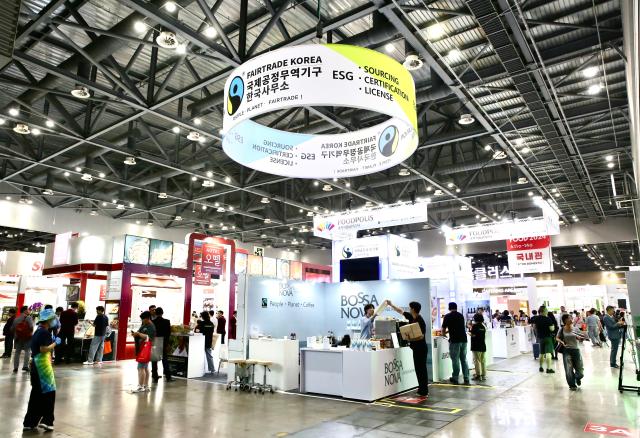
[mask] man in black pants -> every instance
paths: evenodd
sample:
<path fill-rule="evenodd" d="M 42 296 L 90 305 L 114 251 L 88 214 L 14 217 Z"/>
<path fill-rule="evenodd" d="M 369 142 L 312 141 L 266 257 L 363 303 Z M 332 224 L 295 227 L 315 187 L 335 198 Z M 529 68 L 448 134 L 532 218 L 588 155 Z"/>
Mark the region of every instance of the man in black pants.
<path fill-rule="evenodd" d="M 168 351 L 169 339 L 171 331 L 171 327 L 170 320 L 163 318 L 163 310 L 160 306 L 155 309 L 155 319 L 152 320 L 156 330 L 156 338 L 161 337 L 163 342 L 162 355 L 162 362 L 165 381 L 173 381 L 167 357 L 168 355 Z M 152 380 L 157 383 L 160 378 L 158 372 L 157 361 L 152 361 Z"/>
<path fill-rule="evenodd" d="M 402 315 L 411 323 L 418 323 L 423 334 L 421 338 L 410 341 L 410 347 L 413 353 L 414 366 L 416 375 L 418 382 L 418 395 L 423 396 L 428 396 L 428 372 L 427 368 L 428 348 L 425 338 L 426 328 L 426 323 L 420 314 L 421 308 L 421 304 L 417 302 L 409 302 L 410 312 L 406 312 L 402 309 L 394 305 L 387 299 L 387 304 L 397 312 Z"/>

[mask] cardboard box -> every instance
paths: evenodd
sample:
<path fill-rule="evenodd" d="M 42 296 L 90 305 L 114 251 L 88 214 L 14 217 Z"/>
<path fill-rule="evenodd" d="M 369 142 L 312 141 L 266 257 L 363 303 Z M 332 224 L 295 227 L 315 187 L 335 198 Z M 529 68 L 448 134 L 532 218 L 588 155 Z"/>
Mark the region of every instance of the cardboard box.
<path fill-rule="evenodd" d="M 404 325 L 400 327 L 400 332 L 403 339 L 409 341 L 416 340 L 424 336 L 418 323 L 413 323 L 411 324 Z"/>

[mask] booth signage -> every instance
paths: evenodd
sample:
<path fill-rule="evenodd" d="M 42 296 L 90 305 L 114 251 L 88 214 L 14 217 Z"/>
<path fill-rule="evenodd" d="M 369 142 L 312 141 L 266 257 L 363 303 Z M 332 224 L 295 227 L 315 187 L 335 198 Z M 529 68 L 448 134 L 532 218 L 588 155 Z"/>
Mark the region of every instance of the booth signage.
<path fill-rule="evenodd" d="M 222 275 L 224 271 L 225 259 L 225 249 L 219 246 L 205 243 L 202 248 L 203 255 L 202 256 L 202 265 L 201 269 L 202 273 L 210 274 L 218 276 Z"/>
<path fill-rule="evenodd" d="M 364 209 L 349 211 L 333 215 L 318 215 L 314 216 L 314 236 L 335 240 L 339 240 L 349 238 L 355 238 L 360 230 L 395 226 L 405 224 L 428 222 L 427 207 L 427 203 L 422 202 L 414 204 L 408 203 L 380 206 Z"/>
<path fill-rule="evenodd" d="M 378 172 L 398 164 L 412 155 L 418 145 L 415 87 L 411 74 L 399 63 L 387 55 L 362 47 L 334 44 L 320 45 L 302 45 L 274 50 L 243 63 L 231 73 L 224 87 L 223 149 L 230 158 L 243 165 L 263 172 L 291 177 L 309 178 L 348 177 Z M 377 125 L 359 130 L 333 134 L 304 134 L 282 131 L 255 123 L 251 119 L 263 114 L 289 108 L 311 107 L 315 106 L 353 107 L 389 115 L 389 119 Z"/>
<path fill-rule="evenodd" d="M 210 286 L 211 284 L 211 274 L 202 271 L 202 265 L 198 264 L 195 265 L 194 284 L 199 285 Z"/>
<path fill-rule="evenodd" d="M 508 266 L 505 264 L 500 265 L 478 266 L 473 269 L 473 280 L 502 279 L 513 278 L 510 271 Z"/>
<path fill-rule="evenodd" d="M 551 242 L 549 236 L 541 236 L 537 237 L 532 237 L 511 239 L 507 240 L 507 249 L 509 268 L 510 272 L 514 274 L 549 272 L 553 272 L 553 266 L 551 250 Z"/>
<path fill-rule="evenodd" d="M 67 265 L 69 261 L 69 242 L 72 237 L 73 233 L 71 232 L 66 232 L 68 233 L 56 234 L 55 239 L 52 266 Z"/>
<path fill-rule="evenodd" d="M 447 245 L 454 245 L 471 243 L 512 239 L 555 235 L 559 234 L 559 226 L 556 227 L 554 220 L 544 217 L 538 217 L 530 219 L 517 219 L 513 221 L 507 221 L 452 228 L 445 231 L 445 239 Z"/>

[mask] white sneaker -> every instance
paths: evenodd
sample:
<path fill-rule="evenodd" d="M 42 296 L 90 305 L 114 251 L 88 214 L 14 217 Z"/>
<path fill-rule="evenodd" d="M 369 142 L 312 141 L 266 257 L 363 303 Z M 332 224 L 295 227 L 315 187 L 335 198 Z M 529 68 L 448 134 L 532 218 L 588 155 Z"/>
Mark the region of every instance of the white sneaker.
<path fill-rule="evenodd" d="M 151 390 L 149 386 L 145 386 L 143 390 L 145 391 L 143 392 L 150 392 Z"/>
<path fill-rule="evenodd" d="M 54 430 L 54 426 L 53 425 L 49 425 L 42 423 L 41 423 L 37 426 L 47 431 L 52 431 Z"/>
<path fill-rule="evenodd" d="M 135 389 L 131 391 L 134 393 L 138 393 L 143 392 L 145 391 L 144 386 L 139 386 Z"/>
<path fill-rule="evenodd" d="M 90 361 L 86 361 L 82 363 L 84 364 L 82 365 L 92 365 L 95 363 Z"/>

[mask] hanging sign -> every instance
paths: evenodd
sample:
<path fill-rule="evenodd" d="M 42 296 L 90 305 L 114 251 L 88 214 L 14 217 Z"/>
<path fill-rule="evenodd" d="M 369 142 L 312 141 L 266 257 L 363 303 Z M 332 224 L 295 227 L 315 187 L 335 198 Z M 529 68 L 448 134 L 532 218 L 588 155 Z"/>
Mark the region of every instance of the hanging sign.
<path fill-rule="evenodd" d="M 222 275 L 224 271 L 225 257 L 225 248 L 216 245 L 205 243 L 202 247 L 202 272 L 218 276 Z"/>
<path fill-rule="evenodd" d="M 355 238 L 359 230 L 383 227 L 388 227 L 406 224 L 428 222 L 427 207 L 428 203 L 422 202 L 412 204 L 397 204 L 385 206 L 380 206 L 364 209 L 348 211 L 333 215 L 317 215 L 313 217 L 314 227 L 314 235 L 333 240 L 341 240 L 349 238 Z"/>
<path fill-rule="evenodd" d="M 514 274 L 532 273 L 549 272 L 553 272 L 553 266 L 551 250 L 550 236 L 539 236 L 537 237 L 532 237 L 511 239 L 507 240 L 507 250 L 510 272 Z"/>
<path fill-rule="evenodd" d="M 247 61 L 232 72 L 225 84 L 224 92 L 223 149 L 228 156 L 240 164 L 263 172 L 290 177 L 311 178 L 347 177 L 375 173 L 399 164 L 413 154 L 418 145 L 415 87 L 411 74 L 399 63 L 389 56 L 366 48 L 336 44 L 302 45 L 278 49 Z M 332 134 L 302 134 L 278 130 L 255 123 L 251 119 L 263 114 L 289 108 L 312 107 L 316 106 L 353 107 L 388 115 L 389 119 L 377 125 L 359 130 Z"/>
<path fill-rule="evenodd" d="M 559 234 L 559 224 L 557 227 L 552 217 L 535 217 L 537 218 L 526 219 L 506 220 L 499 222 L 452 228 L 445 228 L 444 233 L 447 245 L 454 245 L 481 242 L 503 240 L 521 238 L 546 236 Z"/>
<path fill-rule="evenodd" d="M 194 284 L 199 285 L 210 286 L 211 284 L 211 274 L 203 272 L 202 269 L 202 265 L 196 263 L 195 267 L 194 280 Z"/>

